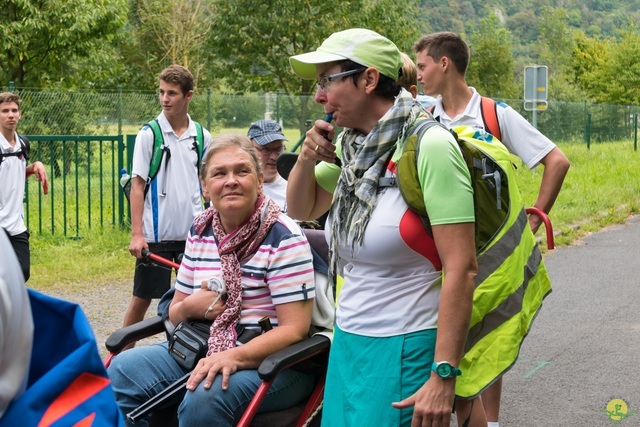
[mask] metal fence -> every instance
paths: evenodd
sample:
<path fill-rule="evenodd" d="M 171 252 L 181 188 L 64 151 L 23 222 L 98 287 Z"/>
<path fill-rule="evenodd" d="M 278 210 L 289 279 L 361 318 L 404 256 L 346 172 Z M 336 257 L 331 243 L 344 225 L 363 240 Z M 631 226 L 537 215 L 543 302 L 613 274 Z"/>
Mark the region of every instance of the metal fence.
<path fill-rule="evenodd" d="M 618 141 L 634 139 L 636 126 L 637 116 L 640 111 L 640 106 L 630 105 L 598 104 L 584 102 L 580 103 L 557 102 L 549 101 L 547 110 L 536 112 L 537 128 L 552 140 L 558 142 L 567 142 L 582 143 Z M 523 100 L 506 100 L 507 103 L 531 122 L 533 113 L 529 111 L 524 111 Z"/>
<path fill-rule="evenodd" d="M 25 191 L 25 221 L 31 232 L 42 235 L 62 235 L 68 237 L 78 237 L 93 227 L 113 227 L 124 223 L 126 207 L 119 186 L 119 169 L 123 163 L 124 149 L 123 136 L 54 136 L 28 135 L 31 147 L 30 161 L 43 161 L 49 178 L 49 194 L 44 196 L 39 183 L 34 179 L 28 179 Z"/>
<path fill-rule="evenodd" d="M 23 117 L 20 123 L 20 133 L 34 135 L 111 135 L 134 134 L 149 120 L 157 116 L 161 109 L 156 93 L 133 93 L 120 91 L 113 93 L 35 92 L 23 90 L 17 90 L 23 101 Z M 231 95 L 227 94 L 214 94 L 210 89 L 200 93 L 195 94 L 189 106 L 190 116 L 204 125 L 213 133 L 229 128 L 248 129 L 251 122 L 265 117 L 281 121 L 284 127 L 303 130 L 307 118 L 323 117 L 322 106 L 314 103 L 311 96 L 285 96 L 278 93 Z"/>
<path fill-rule="evenodd" d="M 28 227 L 34 233 L 79 237 L 93 227 L 115 227 L 127 224 L 128 206 L 119 187 L 119 172 L 122 166 L 130 170 L 132 149 L 136 134 L 143 124 L 158 114 L 160 108 L 156 93 L 131 93 L 120 91 L 108 93 L 37 92 L 17 89 L 23 100 L 23 114 L 19 131 L 30 138 L 32 147 L 31 160 L 39 160 L 44 163 L 51 181 L 50 195 L 44 197 L 37 182 L 30 178 L 25 195 L 25 213 Z M 308 120 L 323 117 L 322 107 L 314 103 L 312 97 L 289 97 L 277 93 L 234 95 L 214 94 L 210 89 L 195 95 L 190 105 L 191 118 L 204 124 L 214 135 L 223 130 L 231 129 L 244 132 L 253 121 L 266 117 L 281 121 L 287 133 L 299 136 L 307 129 Z M 549 102 L 547 111 L 537 111 L 537 127 L 553 141 L 566 143 L 601 143 L 608 141 L 631 140 L 637 145 L 637 117 L 640 107 L 604 104 Z M 523 100 L 504 100 L 530 121 L 532 113 L 523 110 Z"/>
<path fill-rule="evenodd" d="M 38 92 L 17 89 L 23 100 L 23 118 L 20 125 L 20 131 L 25 134 L 38 135 L 114 135 L 135 134 L 144 123 L 157 115 L 160 110 L 157 95 L 153 93 L 135 93 L 120 91 L 109 93 Z M 251 122 L 266 117 L 281 121 L 284 127 L 304 131 L 306 120 L 323 117 L 322 106 L 314 103 L 312 96 L 288 96 L 278 93 L 246 94 L 220 94 L 209 89 L 196 92 L 190 105 L 190 115 L 203 124 L 214 134 L 226 128 L 247 129 Z M 606 104 L 557 102 L 549 101 L 547 110 L 537 112 L 537 127 L 552 140 L 563 142 L 603 142 L 633 138 L 633 115 L 640 112 L 640 106 Z M 523 110 L 523 100 L 508 99 L 503 100 L 531 121 L 532 112 Z"/>

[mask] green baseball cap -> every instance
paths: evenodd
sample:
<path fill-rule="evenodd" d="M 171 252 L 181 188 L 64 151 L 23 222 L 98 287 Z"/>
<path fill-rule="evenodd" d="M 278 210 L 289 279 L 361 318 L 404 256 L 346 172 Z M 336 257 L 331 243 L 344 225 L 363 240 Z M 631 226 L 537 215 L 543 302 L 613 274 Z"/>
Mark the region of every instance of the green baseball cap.
<path fill-rule="evenodd" d="M 330 62 L 350 60 L 367 67 L 374 67 L 382 74 L 394 80 L 398 79 L 400 70 L 403 64 L 400 52 L 395 44 L 388 39 L 373 31 L 367 29 L 356 28 L 334 33 L 324 41 L 316 51 L 290 57 L 290 63 L 294 72 L 303 79 L 312 80 L 316 78 L 316 65 Z"/>

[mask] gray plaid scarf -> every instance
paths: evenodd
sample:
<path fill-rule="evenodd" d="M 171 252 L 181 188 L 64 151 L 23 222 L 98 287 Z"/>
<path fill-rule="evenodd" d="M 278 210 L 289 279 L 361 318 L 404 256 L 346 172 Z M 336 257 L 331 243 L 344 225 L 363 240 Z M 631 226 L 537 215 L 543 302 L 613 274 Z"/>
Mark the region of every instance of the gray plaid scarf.
<path fill-rule="evenodd" d="M 418 117 L 426 111 L 407 91 L 402 90 L 394 104 L 366 136 L 354 129 L 348 129 L 344 132 L 342 140 L 342 157 L 343 167 L 337 185 L 331 210 L 331 234 L 329 256 L 329 277 L 335 282 L 337 266 L 339 240 L 351 246 L 352 255 L 356 245 L 361 245 L 365 231 L 376 203 L 378 184 L 378 180 L 384 173 L 385 168 L 396 148 L 398 141 L 403 141 L 408 130 Z"/>

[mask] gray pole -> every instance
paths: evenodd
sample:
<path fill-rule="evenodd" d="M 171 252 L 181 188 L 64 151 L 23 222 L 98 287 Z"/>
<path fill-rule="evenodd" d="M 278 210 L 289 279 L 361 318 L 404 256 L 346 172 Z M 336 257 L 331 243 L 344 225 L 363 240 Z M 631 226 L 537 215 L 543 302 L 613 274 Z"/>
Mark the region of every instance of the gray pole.
<path fill-rule="evenodd" d="M 532 124 L 534 128 L 537 128 L 537 73 L 538 67 L 536 66 L 533 70 L 533 88 L 532 111 Z"/>

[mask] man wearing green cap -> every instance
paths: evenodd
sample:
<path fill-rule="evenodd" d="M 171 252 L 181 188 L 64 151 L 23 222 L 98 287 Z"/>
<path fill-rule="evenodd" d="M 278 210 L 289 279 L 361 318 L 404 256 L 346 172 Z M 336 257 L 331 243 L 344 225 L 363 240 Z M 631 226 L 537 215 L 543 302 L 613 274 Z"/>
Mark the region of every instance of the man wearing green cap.
<path fill-rule="evenodd" d="M 432 236 L 428 234 L 418 215 L 409 209 L 396 186 L 385 186 L 382 182 L 395 179 L 397 162 L 403 152 L 405 139 L 411 137 L 416 124 L 428 119 L 424 109 L 397 82 L 402 64 L 401 55 L 394 43 L 377 33 L 366 29 L 352 29 L 332 34 L 316 51 L 290 57 L 290 65 L 300 78 L 318 80 L 315 99 L 343 130 L 334 146 L 335 126 L 319 119 L 307 133 L 296 163 L 289 176 L 287 193 L 288 213 L 298 220 L 314 219 L 329 211 L 326 230 L 330 246 L 330 275 L 335 284 L 336 274 L 345 278 L 339 293 L 322 418 L 323 426 L 383 425 L 388 426 L 449 426 L 455 391 L 455 382 L 469 324 L 476 264 L 474 244 L 473 192 L 468 171 L 456 142 L 450 133 L 440 126 L 430 127 L 421 138 L 417 169 L 432 227 Z M 471 411 L 471 402 L 457 402 L 458 419 L 464 422 Z M 487 424 L 482 411 L 475 412 L 470 425 Z M 342 169 L 336 164 L 336 157 L 341 159 Z"/>

